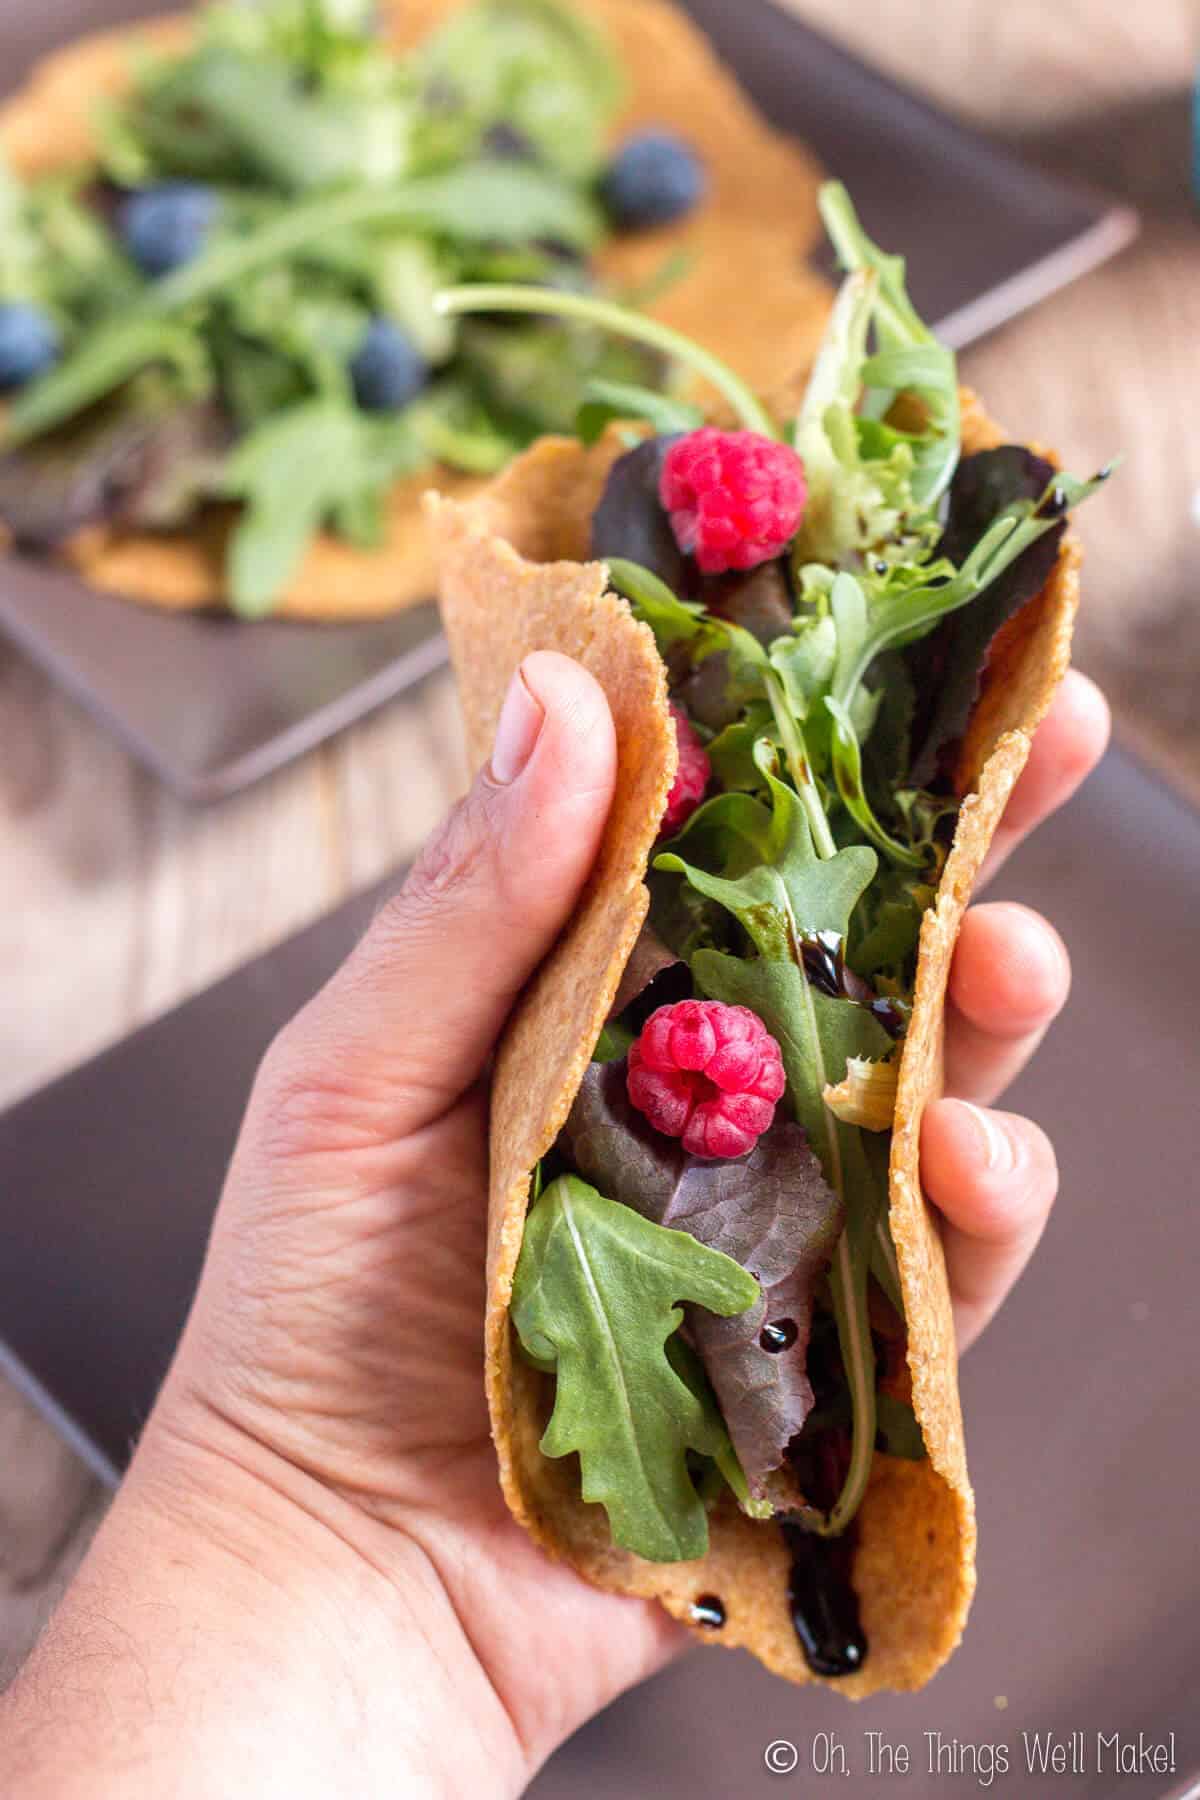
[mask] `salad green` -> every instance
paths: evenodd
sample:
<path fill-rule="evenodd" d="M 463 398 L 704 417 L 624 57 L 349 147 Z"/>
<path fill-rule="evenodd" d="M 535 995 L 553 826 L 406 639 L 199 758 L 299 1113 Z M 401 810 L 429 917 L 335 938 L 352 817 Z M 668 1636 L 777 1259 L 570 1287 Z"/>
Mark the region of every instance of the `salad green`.
<path fill-rule="evenodd" d="M 555 1408 L 541 1443 L 546 1456 L 580 1455 L 584 1498 L 605 1505 L 616 1542 L 660 1561 L 686 1560 L 703 1553 L 707 1540 L 705 1510 L 686 1463 L 689 1450 L 729 1467 L 729 1439 L 707 1386 L 676 1332 L 683 1316 L 678 1302 L 690 1301 L 721 1317 L 743 1312 L 759 1299 L 759 1284 L 729 1257 L 701 1245 L 690 1233 L 666 1228 L 603 1196 L 579 1178 L 565 1175 L 547 1185 L 528 1215 L 511 1312 L 529 1357 L 557 1377 Z"/>
<path fill-rule="evenodd" d="M 193 43 L 182 53 L 141 55 L 129 93 L 99 108 L 99 159 L 90 167 L 24 182 L 0 166 L 0 306 L 35 307 L 60 347 L 58 364 L 16 388 L 0 427 L 0 505 L 17 542 L 39 549 L 54 527 L 34 497 L 47 465 L 80 464 L 94 446 L 97 415 L 117 434 L 139 414 L 147 371 L 182 409 L 201 400 L 219 408 L 231 425 L 229 461 L 208 457 L 190 484 L 194 505 L 234 498 L 243 512 L 230 554 L 227 589 L 233 610 L 252 618 L 271 610 L 315 532 L 327 527 L 357 546 L 372 543 L 394 477 L 437 461 L 474 474 L 492 473 L 543 431 L 568 428 L 593 377 L 615 394 L 665 375 L 660 351 L 563 318 L 504 325 L 456 320 L 433 305 L 440 289 L 496 280 L 590 286 L 589 257 L 612 230 L 599 195 L 606 132 L 623 95 L 623 76 L 602 33 L 554 0 L 476 0 L 409 55 L 397 57 L 375 36 L 365 0 L 220 0 L 199 14 Z M 355 358 L 383 321 L 407 363 L 404 382 L 360 379 Z M 109 516 L 139 527 L 138 481 L 114 494 Z M 77 466 L 73 493 L 93 495 L 96 523 L 104 518 L 104 489 Z M 301 483 L 294 513 L 281 500 L 297 477 Z M 63 531 L 79 527 L 79 505 L 64 510 Z M 328 467 L 332 447 L 346 447 L 342 468 Z M 328 466 L 300 471 L 308 431 L 311 462 Z"/>
<path fill-rule="evenodd" d="M 908 300 L 902 263 L 869 243 L 842 188 L 828 185 L 821 206 L 847 274 L 797 419 L 785 429 L 733 375 L 681 341 L 661 346 L 714 384 L 744 430 L 795 445 L 809 489 L 799 531 L 769 566 L 705 576 L 667 521 L 658 485 L 665 452 L 696 420 L 650 389 L 590 394 L 579 422 L 588 441 L 606 415 L 633 420 L 593 521 L 593 550 L 657 641 L 675 704 L 707 756 L 708 794 L 652 860 L 647 981 L 610 1021 L 553 1157 L 567 1182 L 582 1176 L 633 1213 L 686 1228 L 757 1274 L 768 1231 L 800 1229 L 788 1208 L 839 1222 L 816 1265 L 795 1261 L 785 1318 L 766 1305 L 762 1337 L 741 1334 L 730 1378 L 731 1322 L 706 1319 L 694 1291 L 680 1332 L 705 1369 L 747 1482 L 738 1502 L 758 1518 L 765 1510 L 818 1539 L 844 1534 L 859 1510 L 877 1449 L 906 1458 L 923 1455 L 919 1426 L 894 1382 L 904 1309 L 888 1217 L 888 1151 L 899 1051 L 910 1013 L 921 919 L 934 898 L 958 812 L 953 763 L 996 631 L 1043 587 L 1059 551 L 1067 512 L 1094 493 L 1109 471 L 1081 482 L 1020 445 L 962 455 L 955 357 L 933 339 Z M 780 1048 L 786 1085 L 781 1114 L 748 1156 L 714 1162 L 692 1156 L 625 1099 L 625 1056 L 660 1010 L 687 999 L 751 1010 Z M 447 292 L 438 305 L 454 317 L 499 308 L 589 319 L 637 341 L 661 341 L 661 327 L 579 296 L 495 286 Z M 604 1435 L 609 1401 L 584 1362 L 572 1373 L 571 1416 L 591 1421 L 585 1495 L 609 1504 L 639 1481 L 631 1441 Z M 713 1497 L 712 1479 L 674 1489 L 679 1542 L 702 1546 L 693 1499 Z M 617 1352 L 632 1362 L 662 1352 L 661 1311 L 642 1340 L 635 1310 Z M 653 1559 L 664 1556 L 661 1520 L 653 1533 L 625 1514 L 617 1541 Z M 524 1299 L 536 1253 L 519 1265 L 513 1320 L 526 1351 L 537 1352 Z M 813 1173 L 767 1149 L 781 1130 L 796 1131 Z M 578 1445 L 549 1431 L 542 1447 L 552 1457 Z M 577 1255 L 588 1255 L 590 1219 L 579 1216 Z"/>

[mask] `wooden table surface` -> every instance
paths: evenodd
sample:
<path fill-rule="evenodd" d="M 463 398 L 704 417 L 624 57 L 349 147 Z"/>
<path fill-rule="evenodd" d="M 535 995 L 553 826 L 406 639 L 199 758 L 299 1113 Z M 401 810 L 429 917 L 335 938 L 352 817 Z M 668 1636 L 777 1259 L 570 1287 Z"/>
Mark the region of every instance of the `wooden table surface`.
<path fill-rule="evenodd" d="M 1109 687 L 1125 740 L 1200 799 L 1200 438 L 1191 408 L 1200 409 L 1200 234 L 1189 194 L 1189 88 L 1195 51 L 1191 0 L 1147 0 L 1132 9 L 1113 0 L 1006 0 L 880 0 L 852 9 L 841 0 L 788 0 L 802 16 L 1046 165 L 1092 178 L 1143 207 L 1145 231 L 1134 249 L 964 355 L 964 373 L 1012 432 L 1054 441 L 1070 465 L 1085 471 L 1118 449 L 1127 458 L 1118 482 L 1080 518 L 1089 553 L 1076 659 Z M 13 650 L 0 646 L 0 1106 L 39 1085 L 339 902 L 410 855 L 464 781 L 453 686 L 444 674 L 269 782 L 212 812 L 188 812 Z M 0 1378 L 0 1680 L 17 1665 L 103 1508 L 103 1496 L 49 1429 Z"/>

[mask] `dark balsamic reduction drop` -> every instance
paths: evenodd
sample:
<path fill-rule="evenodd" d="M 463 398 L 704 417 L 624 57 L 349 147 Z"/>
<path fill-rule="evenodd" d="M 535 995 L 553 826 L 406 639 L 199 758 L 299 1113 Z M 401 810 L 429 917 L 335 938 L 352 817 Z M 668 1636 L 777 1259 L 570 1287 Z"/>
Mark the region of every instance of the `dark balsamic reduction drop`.
<path fill-rule="evenodd" d="M 809 1668 L 817 1675 L 834 1678 L 849 1675 L 863 1667 L 869 1646 L 860 1622 L 857 1596 L 849 1578 L 853 1551 L 853 1532 L 836 1539 L 824 1538 L 792 1524 L 781 1526 L 792 1558 L 788 1583 L 788 1599 L 793 1625 Z"/>
<path fill-rule="evenodd" d="M 692 1622 L 707 1629 L 720 1629 L 726 1621 L 726 1610 L 723 1602 L 718 1596 L 710 1594 L 702 1594 L 693 1602 L 690 1611 Z"/>
<path fill-rule="evenodd" d="M 795 1321 L 787 1318 L 765 1324 L 759 1334 L 759 1347 L 769 1354 L 779 1354 L 788 1349 L 796 1342 L 798 1331 Z"/>

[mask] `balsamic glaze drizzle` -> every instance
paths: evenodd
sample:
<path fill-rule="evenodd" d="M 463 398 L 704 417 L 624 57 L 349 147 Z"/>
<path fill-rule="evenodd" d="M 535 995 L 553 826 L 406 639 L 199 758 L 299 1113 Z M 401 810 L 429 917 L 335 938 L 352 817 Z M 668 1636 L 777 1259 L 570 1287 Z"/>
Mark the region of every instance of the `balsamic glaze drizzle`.
<path fill-rule="evenodd" d="M 834 1678 L 853 1674 L 864 1665 L 869 1644 L 861 1626 L 857 1596 L 849 1578 L 853 1552 L 853 1529 L 839 1538 L 823 1538 L 796 1525 L 785 1523 L 781 1526 L 791 1557 L 788 1584 L 788 1602 L 793 1626 L 808 1666 L 817 1675 Z"/>
<path fill-rule="evenodd" d="M 843 939 L 835 932 L 821 931 L 802 938 L 800 944 L 803 967 L 806 978 L 813 987 L 830 998 L 850 1000 L 865 1007 L 890 1036 L 897 1039 L 904 1035 L 907 1021 L 904 1009 L 891 997 L 877 995 L 872 987 L 845 965 Z"/>
<path fill-rule="evenodd" d="M 795 1321 L 787 1317 L 781 1320 L 765 1323 L 759 1334 L 759 1345 L 762 1350 L 770 1354 L 779 1354 L 788 1349 L 795 1343 L 798 1335 L 798 1328 Z"/>
<path fill-rule="evenodd" d="M 693 1601 L 690 1610 L 691 1622 L 708 1629 L 720 1629 L 726 1623 L 726 1612 L 724 1604 L 720 1597 L 712 1594 L 702 1594 Z"/>

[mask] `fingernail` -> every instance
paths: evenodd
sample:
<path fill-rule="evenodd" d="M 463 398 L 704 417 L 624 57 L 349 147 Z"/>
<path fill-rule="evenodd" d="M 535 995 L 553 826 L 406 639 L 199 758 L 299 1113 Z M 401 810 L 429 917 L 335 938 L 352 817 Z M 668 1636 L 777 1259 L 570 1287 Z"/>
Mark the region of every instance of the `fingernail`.
<path fill-rule="evenodd" d="M 544 710 L 527 685 L 522 671 L 518 669 L 509 685 L 500 716 L 490 766 L 491 777 L 499 785 L 509 785 L 520 775 L 530 760 L 545 720 Z"/>
<path fill-rule="evenodd" d="M 990 1172 L 1003 1172 L 1012 1168 L 1014 1159 L 1012 1143 L 1007 1133 L 1003 1131 L 985 1109 L 965 1100 L 961 1100 L 956 1103 L 970 1114 L 975 1126 L 982 1150 L 985 1167 Z"/>

